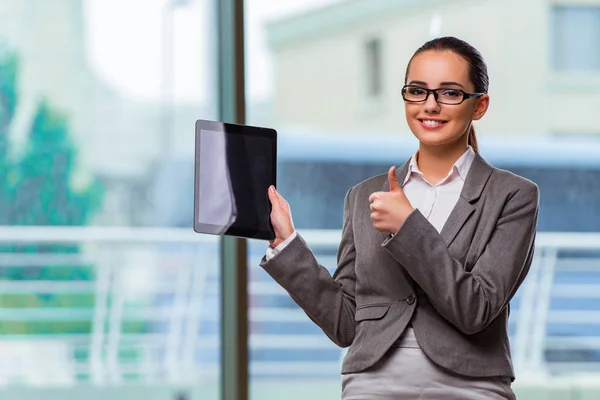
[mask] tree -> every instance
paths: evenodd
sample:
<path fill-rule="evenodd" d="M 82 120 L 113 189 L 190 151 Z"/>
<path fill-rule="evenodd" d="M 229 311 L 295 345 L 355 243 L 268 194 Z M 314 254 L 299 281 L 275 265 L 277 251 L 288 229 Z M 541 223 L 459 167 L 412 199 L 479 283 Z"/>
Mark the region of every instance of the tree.
<path fill-rule="evenodd" d="M 33 119 L 27 142 L 27 146 L 24 155 L 17 163 L 16 174 L 18 183 L 14 190 L 11 220 L 13 225 L 57 225 L 64 226 L 85 225 L 99 206 L 102 196 L 102 187 L 97 179 L 93 179 L 86 187 L 80 189 L 74 188 L 73 181 L 75 173 L 76 150 L 70 138 L 67 121 L 65 117 L 52 109 L 47 101 L 42 101 L 39 105 Z M 52 246 L 52 250 L 64 252 L 66 247 Z M 68 251 L 74 251 L 70 247 Z"/>
<path fill-rule="evenodd" d="M 16 56 L 11 54 L 4 54 L 0 53 L 0 225 L 9 225 L 10 207 L 12 194 L 11 175 L 11 165 L 9 161 L 9 129 L 15 113 L 17 102 L 17 97 L 16 86 L 18 65 Z"/>
<path fill-rule="evenodd" d="M 36 226 L 59 225 L 86 225 L 99 207 L 103 197 L 103 186 L 94 176 L 85 187 L 76 187 L 73 183 L 76 171 L 76 147 L 72 141 L 67 118 L 52 107 L 48 100 L 41 100 L 37 106 L 30 125 L 22 155 L 16 159 L 11 149 L 10 129 L 17 107 L 18 57 L 12 53 L 0 58 L 0 225 L 32 225 Z M 16 280 L 33 279 L 73 279 L 88 280 L 93 279 L 93 268 L 81 265 L 66 265 L 62 267 L 43 267 L 33 265 L 29 267 L 0 267 L 0 278 Z M 74 306 L 91 300 L 80 296 L 70 298 L 60 295 L 6 295 L 0 296 L 0 307 Z M 0 251 L 23 253 L 79 253 L 79 247 L 75 245 L 45 245 L 30 244 L 24 245 L 0 246 Z M 2 333 L 37 333 L 40 327 L 33 323 L 19 323 L 10 328 L 10 324 L 3 324 Z M 53 327 L 47 324 L 43 327 L 43 331 L 72 331 L 71 327 L 62 324 Z M 86 329 L 80 325 L 77 330 Z"/>

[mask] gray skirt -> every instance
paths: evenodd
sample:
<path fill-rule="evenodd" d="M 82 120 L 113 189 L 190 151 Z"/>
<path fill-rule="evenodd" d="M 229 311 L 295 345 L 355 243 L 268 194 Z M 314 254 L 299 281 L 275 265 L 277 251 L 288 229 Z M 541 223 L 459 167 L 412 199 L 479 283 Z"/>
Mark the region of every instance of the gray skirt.
<path fill-rule="evenodd" d="M 414 400 L 419 399 L 428 400 L 449 399 L 473 400 L 484 399 L 488 400 L 497 399 L 516 399 L 515 395 L 511 388 L 511 382 L 509 377 L 475 378 L 461 376 L 447 372 L 436 365 L 424 354 L 417 342 L 412 327 L 408 327 L 403 335 L 383 358 L 376 365 L 364 372 L 342 375 L 342 400 L 360 400 L 389 399 L 400 400 L 407 399 Z"/>

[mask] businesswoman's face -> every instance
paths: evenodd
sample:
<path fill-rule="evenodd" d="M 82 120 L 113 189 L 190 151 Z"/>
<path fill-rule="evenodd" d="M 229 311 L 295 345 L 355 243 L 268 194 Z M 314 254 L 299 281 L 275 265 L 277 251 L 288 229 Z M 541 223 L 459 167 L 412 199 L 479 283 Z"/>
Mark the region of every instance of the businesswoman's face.
<path fill-rule="evenodd" d="M 413 58 L 409 66 L 406 84 L 403 90 L 403 95 L 405 102 L 406 119 L 411 130 L 423 146 L 444 146 L 462 144 L 466 146 L 470 126 L 473 120 L 479 120 L 485 113 L 489 103 L 489 97 L 485 94 L 469 97 L 469 94 L 475 94 L 474 86 L 469 77 L 470 68 L 468 62 L 456 53 L 449 51 L 424 51 Z M 437 99 L 433 92 L 428 93 L 426 89 L 442 89 L 437 91 Z"/>

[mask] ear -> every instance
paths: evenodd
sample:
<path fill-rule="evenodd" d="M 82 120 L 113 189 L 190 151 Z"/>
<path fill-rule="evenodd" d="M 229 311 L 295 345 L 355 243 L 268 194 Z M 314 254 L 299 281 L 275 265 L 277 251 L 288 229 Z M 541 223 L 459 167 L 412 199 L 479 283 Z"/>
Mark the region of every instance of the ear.
<path fill-rule="evenodd" d="M 482 118 L 485 114 L 486 113 L 489 106 L 490 99 L 488 94 L 484 94 L 478 98 L 477 104 L 473 112 L 472 116 L 472 120 L 478 120 Z"/>

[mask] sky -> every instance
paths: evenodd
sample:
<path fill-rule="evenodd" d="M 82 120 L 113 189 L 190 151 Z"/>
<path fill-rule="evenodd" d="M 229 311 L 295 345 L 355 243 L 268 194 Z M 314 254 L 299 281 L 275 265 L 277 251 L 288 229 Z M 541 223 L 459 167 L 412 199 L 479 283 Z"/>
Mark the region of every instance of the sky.
<path fill-rule="evenodd" d="M 213 52 L 216 39 L 214 32 L 215 22 L 211 8 L 212 0 L 177 0 L 184 5 L 174 8 L 166 7 L 172 0 L 85 0 L 85 22 L 88 57 L 95 72 L 114 87 L 131 97 L 150 100 L 159 98 L 161 94 L 162 70 L 163 64 L 161 55 L 163 46 L 168 18 L 173 22 L 172 42 L 173 94 L 176 100 L 201 102 L 211 98 L 211 89 L 215 74 Z M 265 22 L 344 0 L 246 0 L 246 66 L 248 70 L 247 91 L 249 99 L 258 100 L 268 98 L 272 92 L 271 61 L 263 28 Z"/>

